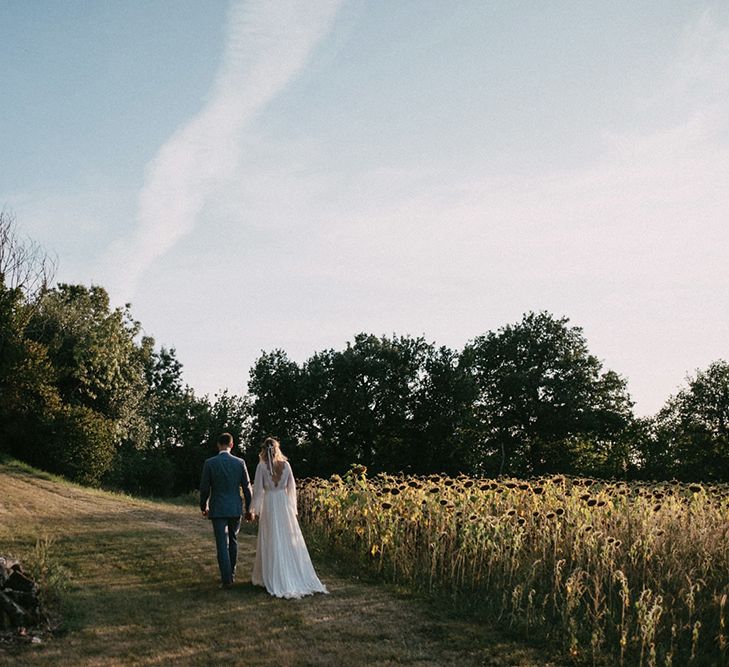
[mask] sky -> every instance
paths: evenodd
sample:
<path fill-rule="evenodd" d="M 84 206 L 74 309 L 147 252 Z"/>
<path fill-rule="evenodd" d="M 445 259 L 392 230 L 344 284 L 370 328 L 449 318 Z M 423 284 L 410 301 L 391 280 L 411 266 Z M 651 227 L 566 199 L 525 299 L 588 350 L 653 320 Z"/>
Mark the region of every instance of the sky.
<path fill-rule="evenodd" d="M 160 346 L 176 348 L 187 381 L 199 394 L 246 390 L 249 369 L 261 352 L 281 348 L 299 363 L 320 349 L 341 349 L 360 332 L 419 336 L 457 350 L 474 337 L 521 319 L 524 312 L 546 310 L 583 328 L 591 352 L 626 379 L 638 415 L 652 414 L 698 369 L 729 354 L 729 3 L 696 0 L 534 1 L 326 0 L 126 0 L 122 2 L 0 0 L 0 207 L 16 216 L 19 230 L 59 257 L 58 281 L 105 286 L 115 306 L 130 302 L 133 315 Z"/>

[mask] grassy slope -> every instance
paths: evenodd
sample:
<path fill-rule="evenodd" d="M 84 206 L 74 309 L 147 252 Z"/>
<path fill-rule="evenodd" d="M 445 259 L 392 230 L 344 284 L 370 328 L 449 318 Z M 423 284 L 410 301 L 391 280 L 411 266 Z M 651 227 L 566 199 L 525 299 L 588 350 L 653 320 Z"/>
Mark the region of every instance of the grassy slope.
<path fill-rule="evenodd" d="M 240 581 L 232 591 L 219 591 L 212 533 L 208 522 L 200 518 L 195 507 L 151 502 L 74 486 L 7 461 L 0 461 L 0 553 L 18 556 L 31 552 L 39 534 L 54 538 L 55 559 L 72 573 L 73 580 L 63 599 L 66 630 L 43 645 L 9 650 L 0 648 L 0 663 L 15 665 L 192 665 L 196 664 L 307 665 L 409 664 L 414 665 L 506 665 L 541 666 L 547 664 L 535 651 L 504 640 L 493 631 L 438 614 L 415 600 L 400 597 L 390 589 L 339 576 L 321 562 L 315 565 L 332 594 L 295 601 L 280 601 L 251 586 L 248 578 L 255 550 L 255 528 L 247 527 L 240 533 Z"/>

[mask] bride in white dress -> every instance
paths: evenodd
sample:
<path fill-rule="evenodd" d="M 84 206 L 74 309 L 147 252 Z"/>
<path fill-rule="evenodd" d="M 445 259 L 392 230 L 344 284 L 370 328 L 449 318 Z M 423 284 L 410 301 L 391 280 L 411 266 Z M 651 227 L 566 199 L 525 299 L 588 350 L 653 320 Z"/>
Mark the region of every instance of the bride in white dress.
<path fill-rule="evenodd" d="M 281 452 L 279 442 L 271 437 L 264 441 L 255 475 L 252 505 L 252 515 L 259 520 L 256 555 L 252 578 L 253 585 L 264 586 L 271 595 L 284 598 L 297 598 L 318 592 L 329 593 L 316 575 L 301 532 L 297 517 L 296 485 L 290 464 Z"/>

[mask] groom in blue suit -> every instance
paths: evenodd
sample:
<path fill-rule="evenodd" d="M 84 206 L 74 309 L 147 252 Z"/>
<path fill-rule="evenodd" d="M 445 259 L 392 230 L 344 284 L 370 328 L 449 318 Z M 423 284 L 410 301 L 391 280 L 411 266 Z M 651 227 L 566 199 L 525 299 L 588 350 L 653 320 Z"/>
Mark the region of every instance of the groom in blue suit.
<path fill-rule="evenodd" d="M 221 588 L 230 588 L 234 581 L 238 550 L 237 537 L 241 525 L 242 505 L 240 490 L 242 488 L 245 500 L 246 520 L 250 520 L 251 489 L 249 475 L 244 461 L 232 455 L 233 439 L 229 433 L 224 433 L 218 437 L 218 455 L 206 460 L 204 464 L 200 486 L 200 508 L 203 515 L 212 521 L 217 549 L 217 558 L 221 575 Z"/>

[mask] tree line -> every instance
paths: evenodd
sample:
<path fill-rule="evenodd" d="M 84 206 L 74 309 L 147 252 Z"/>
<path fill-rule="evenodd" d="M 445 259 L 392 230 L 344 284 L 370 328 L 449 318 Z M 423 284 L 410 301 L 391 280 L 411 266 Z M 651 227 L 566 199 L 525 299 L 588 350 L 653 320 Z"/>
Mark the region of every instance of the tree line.
<path fill-rule="evenodd" d="M 299 471 L 309 475 L 340 473 L 355 461 L 373 471 L 466 474 L 477 476 L 567 474 L 629 479 L 668 479 L 729 481 L 729 364 L 719 360 L 697 374 L 652 418 L 636 418 L 624 378 L 606 368 L 590 353 L 582 330 L 546 312 L 529 312 L 519 322 L 475 338 L 459 351 L 432 345 L 422 338 L 358 335 L 345 349 L 320 351 L 301 364 L 291 361 L 282 349 L 262 354 L 253 366 L 249 386 L 254 440 L 269 432 L 278 434 Z"/>
<path fill-rule="evenodd" d="M 130 305 L 113 309 L 103 287 L 52 283 L 54 263 L 34 242 L 19 239 L 13 217 L 0 213 L 0 449 L 40 467 L 81 482 L 158 495 L 182 494 L 197 486 L 202 461 L 214 451 L 215 438 L 222 430 L 231 432 L 250 466 L 254 465 L 258 443 L 269 433 L 278 437 L 299 475 L 332 475 L 357 462 L 375 471 L 523 476 L 554 473 L 617 477 L 729 480 L 729 364 L 719 360 L 687 379 L 685 386 L 651 419 L 636 418 L 624 378 L 605 367 L 589 350 L 582 330 L 547 312 L 527 312 L 520 321 L 474 338 L 461 351 L 435 345 L 421 337 L 358 335 L 343 349 L 318 351 L 301 364 L 291 360 L 283 350 L 263 352 L 251 368 L 247 395 L 199 396 L 183 382 L 182 366 L 173 349 L 158 348 L 131 314 Z"/>
<path fill-rule="evenodd" d="M 197 486 L 203 460 L 210 454 L 211 444 L 222 430 L 230 430 L 243 440 L 251 418 L 247 399 L 225 392 L 212 398 L 199 396 L 182 381 L 182 365 L 177 359 L 174 349 L 156 348 L 153 338 L 142 334 L 141 324 L 133 318 L 129 307 L 111 308 L 108 293 L 102 287 L 64 284 L 51 286 L 54 264 L 35 243 L 19 238 L 13 217 L 4 211 L 0 215 L 0 449 L 34 465 L 89 485 L 104 485 L 137 493 L 164 495 L 186 492 Z"/>

